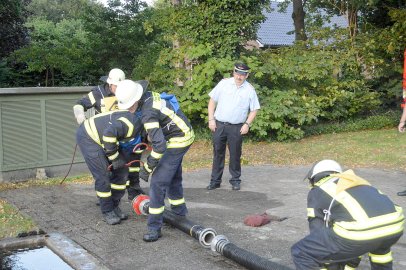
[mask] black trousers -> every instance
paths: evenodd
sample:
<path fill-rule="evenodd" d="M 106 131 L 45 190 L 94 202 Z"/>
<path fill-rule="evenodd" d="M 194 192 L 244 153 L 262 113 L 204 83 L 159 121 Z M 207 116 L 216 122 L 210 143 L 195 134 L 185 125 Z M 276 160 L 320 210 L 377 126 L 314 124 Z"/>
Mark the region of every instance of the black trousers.
<path fill-rule="evenodd" d="M 182 180 L 183 182 L 182 171 L 182 164 L 183 158 L 190 146 L 182 148 L 168 148 L 159 162 L 159 163 L 153 172 L 150 181 L 150 188 L 149 193 L 150 199 L 150 212 L 148 216 L 148 229 L 157 230 L 162 227 L 163 219 L 163 213 L 165 204 L 164 200 L 167 195 L 169 201 L 181 201 L 181 203 L 171 204 L 171 209 L 176 215 L 185 216 L 188 212 L 184 198 Z M 156 209 L 162 208 L 159 213 L 151 214 L 151 208 Z"/>
<path fill-rule="evenodd" d="M 241 128 L 243 124 L 229 124 L 217 121 L 216 122 L 216 129 L 213 135 L 213 159 L 211 179 L 211 183 L 220 184 L 222 181 L 223 172 L 225 164 L 225 160 L 226 148 L 228 144 L 228 147 L 230 156 L 229 167 L 229 171 L 232 177 L 229 182 L 232 184 L 241 182 L 240 175 L 241 177 L 241 163 L 242 145 L 243 137 L 240 132 Z"/>
<path fill-rule="evenodd" d="M 292 257 L 297 270 L 309 270 L 320 269 L 323 265 L 327 269 L 343 269 L 346 264 L 356 269 L 360 261 L 359 257 L 367 253 L 371 253 L 376 256 L 389 254 L 392 245 L 396 243 L 402 235 L 402 233 L 377 239 L 361 241 L 350 240 L 337 236 L 331 228 L 321 227 L 320 228 L 312 230 L 310 234 L 292 246 L 291 251 Z M 381 263 L 373 262 L 370 257 L 371 270 L 392 270 L 392 261 Z"/>
<path fill-rule="evenodd" d="M 139 193 L 137 191 L 141 190 L 139 177 L 140 163 L 141 162 L 135 162 L 130 165 L 129 170 L 127 186 L 127 190 L 129 195 L 134 195 Z M 122 152 L 127 162 L 130 162 L 136 160 L 141 160 L 141 153 L 132 153 L 131 151 L 127 151 L 127 149 L 126 149 Z"/>
<path fill-rule="evenodd" d="M 100 206 L 102 213 L 110 212 L 119 205 L 121 199 L 125 192 L 125 186 L 128 175 L 128 169 L 127 167 L 117 170 L 108 171 L 108 167 L 110 163 L 102 147 L 93 141 L 88 135 L 83 125 L 78 128 L 76 135 L 77 143 L 88 167 L 95 181 L 95 189 L 98 194 L 106 194 L 106 196 L 98 196 L 100 201 Z"/>

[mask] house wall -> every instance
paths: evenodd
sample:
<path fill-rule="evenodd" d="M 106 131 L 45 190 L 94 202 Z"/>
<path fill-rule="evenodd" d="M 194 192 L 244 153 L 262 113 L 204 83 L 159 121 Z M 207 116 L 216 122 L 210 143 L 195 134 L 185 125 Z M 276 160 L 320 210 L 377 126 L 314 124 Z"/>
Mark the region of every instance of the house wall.
<path fill-rule="evenodd" d="M 72 107 L 80 97 L 89 92 L 91 87 L 37 87 L 33 88 L 0 88 L 0 182 L 15 182 L 33 178 L 41 177 L 41 171 L 45 170 L 46 176 L 51 177 L 63 177 L 67 172 L 71 163 L 76 144 L 75 139 L 75 133 L 78 126 L 75 120 Z M 88 172 L 80 151 L 77 147 L 70 176 Z"/>

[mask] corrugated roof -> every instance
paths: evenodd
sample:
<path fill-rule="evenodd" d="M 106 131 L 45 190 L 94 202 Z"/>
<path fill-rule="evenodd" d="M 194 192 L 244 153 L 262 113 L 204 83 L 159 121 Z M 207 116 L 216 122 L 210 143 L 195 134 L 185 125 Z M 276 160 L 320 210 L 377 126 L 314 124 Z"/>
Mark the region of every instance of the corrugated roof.
<path fill-rule="evenodd" d="M 266 19 L 261 25 L 257 33 L 257 40 L 260 44 L 260 46 L 283 46 L 292 45 L 295 39 L 294 29 L 294 25 L 292 17 L 293 7 L 293 3 L 289 3 L 289 4 L 285 12 L 278 12 L 278 2 L 271 2 L 271 8 L 273 9 L 271 12 L 265 11 L 264 12 Z M 326 23 L 326 26 L 331 26 L 336 25 L 340 27 L 347 27 L 347 21 L 345 16 L 333 16 L 330 23 Z M 324 13 L 323 11 L 320 12 Z"/>

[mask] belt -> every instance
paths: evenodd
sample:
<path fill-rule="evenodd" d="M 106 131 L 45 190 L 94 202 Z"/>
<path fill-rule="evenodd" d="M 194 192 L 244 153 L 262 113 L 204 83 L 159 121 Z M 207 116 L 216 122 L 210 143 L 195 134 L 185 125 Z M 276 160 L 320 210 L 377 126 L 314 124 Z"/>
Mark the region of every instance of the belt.
<path fill-rule="evenodd" d="M 241 125 L 244 123 L 233 124 L 228 122 L 224 122 L 216 120 L 216 122 L 224 125 Z"/>

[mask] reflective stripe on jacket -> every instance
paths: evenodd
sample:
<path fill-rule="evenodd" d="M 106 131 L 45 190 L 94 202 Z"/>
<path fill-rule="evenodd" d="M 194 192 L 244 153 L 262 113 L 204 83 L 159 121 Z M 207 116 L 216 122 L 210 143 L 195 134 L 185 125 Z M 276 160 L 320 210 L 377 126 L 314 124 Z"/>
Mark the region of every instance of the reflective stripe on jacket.
<path fill-rule="evenodd" d="M 98 144 L 104 148 L 109 160 L 115 159 L 118 155 L 119 140 L 124 142 L 130 140 L 135 137 L 139 136 L 142 129 L 141 119 L 133 113 L 131 113 L 127 110 L 119 110 L 117 111 L 112 111 L 96 115 L 86 120 L 83 124 L 88 135 L 92 138 L 94 142 Z"/>
<path fill-rule="evenodd" d="M 147 92 L 144 98 L 142 108 L 142 121 L 150 139 L 151 140 L 152 148 L 151 156 L 157 159 L 161 158 L 167 148 L 181 148 L 189 146 L 193 143 L 195 136 L 191 124 L 180 109 L 175 113 L 170 102 L 167 101 L 161 98 L 159 93 L 153 92 Z"/>

